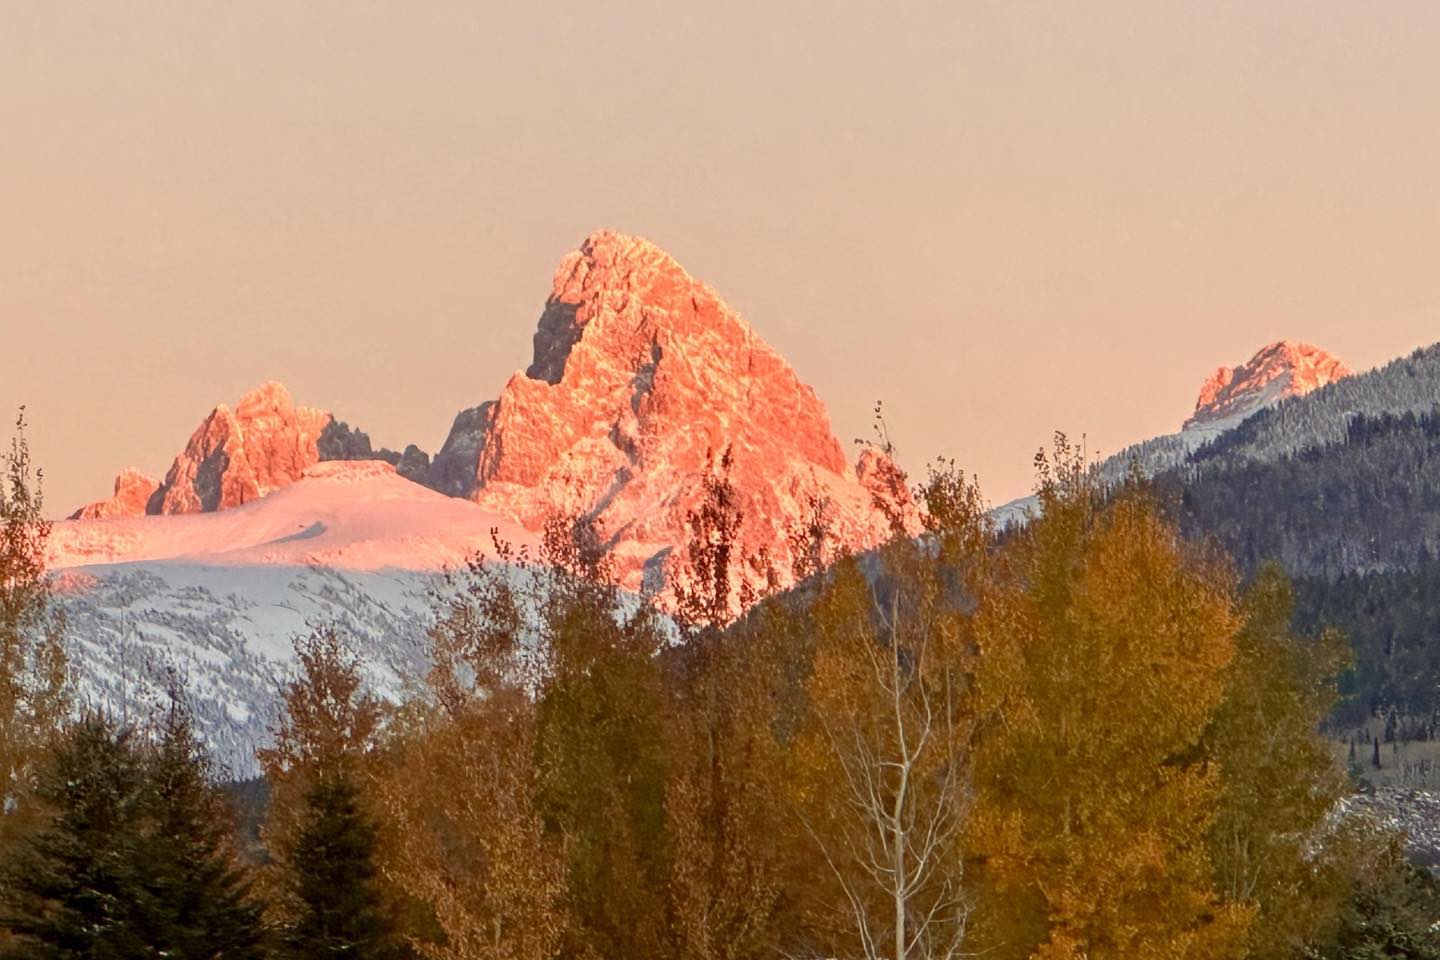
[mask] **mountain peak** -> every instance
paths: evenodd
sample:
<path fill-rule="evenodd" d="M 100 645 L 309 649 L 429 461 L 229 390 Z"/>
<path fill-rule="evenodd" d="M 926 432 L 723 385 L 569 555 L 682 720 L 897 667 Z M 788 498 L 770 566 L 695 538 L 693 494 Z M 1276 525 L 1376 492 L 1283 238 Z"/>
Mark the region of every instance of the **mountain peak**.
<path fill-rule="evenodd" d="M 780 355 L 709 287 L 697 280 L 659 246 L 642 238 L 601 229 L 561 260 L 535 334 L 533 362 L 510 379 L 497 399 L 453 429 L 445 448 L 463 451 L 464 464 L 444 459 L 445 470 L 469 477 L 460 493 L 535 530 L 548 515 L 587 513 L 600 521 L 628 580 L 637 585 L 642 573 L 656 576 L 669 553 L 688 540 L 687 515 L 703 494 L 702 478 L 727 448 L 734 459 L 731 477 L 751 532 L 745 556 L 784 545 L 787 524 L 798 521 L 810 495 L 826 498 L 837 513 L 837 534 L 849 547 L 869 546 L 888 532 L 882 516 L 848 464 L 823 404 Z"/>
<path fill-rule="evenodd" d="M 295 405 L 288 389 L 276 381 L 268 381 L 243 395 L 233 410 L 223 403 L 216 406 L 191 436 L 147 506 L 149 513 L 188 513 L 223 509 L 256 499 L 295 480 L 320 459 L 317 442 L 334 417 L 326 411 Z"/>
<path fill-rule="evenodd" d="M 740 553 L 756 562 L 746 579 L 767 578 L 762 557 L 786 580 L 789 532 L 805 521 L 817 501 L 827 505 L 836 541 L 851 549 L 865 549 L 889 537 L 888 513 L 909 523 L 917 517 L 895 466 L 871 454 L 854 470 L 847 460 L 823 404 L 783 358 L 708 286 L 692 277 L 670 254 L 645 238 L 599 229 L 561 259 L 535 331 L 532 362 L 510 378 L 497 398 L 461 412 L 433 462 L 414 446 L 401 453 L 372 449 L 368 437 L 325 411 L 296 406 L 285 386 L 272 380 L 245 394 L 233 409 L 219 404 L 201 423 L 158 486 L 142 477 L 126 477 L 109 506 L 93 504 L 86 516 L 206 513 L 246 504 L 309 476 L 353 478 L 377 467 L 313 469 L 322 461 L 383 458 L 405 476 L 451 496 L 464 497 L 535 532 L 552 516 L 585 515 L 600 522 L 626 585 L 659 584 L 690 535 L 689 517 L 706 494 L 705 476 L 726 463 L 742 517 Z"/>
<path fill-rule="evenodd" d="M 1184 426 L 1189 427 L 1224 420 L 1242 419 L 1287 397 L 1302 396 L 1337 380 L 1353 375 L 1353 369 L 1326 351 L 1308 343 L 1281 340 L 1260 348 L 1245 364 L 1233 367 L 1220 366 L 1202 385 L 1194 413 Z"/>
<path fill-rule="evenodd" d="M 661 322 L 668 316 L 677 316 L 683 300 L 702 290 L 707 300 L 717 299 L 712 291 L 695 281 L 669 253 L 647 239 L 602 228 L 589 235 L 578 249 L 564 256 L 553 276 L 552 289 L 534 335 L 534 355 L 525 375 L 554 384 L 560 381 L 572 349 L 592 320 L 604 312 L 621 313 L 643 306 L 647 308 L 650 321 Z"/>
<path fill-rule="evenodd" d="M 71 515 L 69 519 L 104 519 L 116 517 L 139 516 L 145 513 L 148 502 L 160 485 L 159 481 L 132 466 L 124 469 L 115 478 L 112 498 L 82 506 Z"/>
<path fill-rule="evenodd" d="M 251 418 L 262 415 L 267 412 L 276 412 L 293 410 L 295 406 L 290 392 L 284 384 L 276 380 L 268 380 L 242 395 L 236 407 L 237 415 Z"/>

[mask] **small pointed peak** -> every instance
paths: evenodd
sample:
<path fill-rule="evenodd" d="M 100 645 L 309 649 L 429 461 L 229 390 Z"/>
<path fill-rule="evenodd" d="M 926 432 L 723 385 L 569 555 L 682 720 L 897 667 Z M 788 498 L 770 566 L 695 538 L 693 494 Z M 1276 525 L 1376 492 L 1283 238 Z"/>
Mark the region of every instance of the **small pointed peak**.
<path fill-rule="evenodd" d="M 621 317 L 624 326 L 642 338 L 652 336 L 657 329 L 683 325 L 724 326 L 727 335 L 748 336 L 748 327 L 738 315 L 726 308 L 712 289 L 692 277 L 667 251 L 643 237 L 602 229 L 589 234 L 580 247 L 563 257 L 554 275 L 552 289 L 534 335 L 533 360 L 524 375 L 556 385 L 561 379 L 572 351 L 594 318 L 605 313 Z"/>
<path fill-rule="evenodd" d="M 1245 417 L 1288 397 L 1303 396 L 1332 382 L 1354 375 L 1350 367 L 1326 351 L 1307 342 L 1279 340 L 1262 346 L 1246 363 L 1234 367 L 1221 366 L 1202 384 L 1193 415 L 1184 426 Z"/>
<path fill-rule="evenodd" d="M 115 478 L 112 498 L 85 505 L 70 515 L 70 519 L 103 519 L 107 518 L 141 516 L 145 514 L 149 500 L 160 485 L 159 481 L 135 467 L 131 466 L 121 471 Z"/>
<path fill-rule="evenodd" d="M 124 488 L 138 484 L 148 484 L 152 487 L 158 486 L 158 481 L 134 465 L 123 468 L 114 481 L 114 493 L 119 494 Z"/>
<path fill-rule="evenodd" d="M 668 252 L 648 239 L 607 229 L 591 232 L 578 249 L 563 257 L 555 274 L 549 303 L 578 304 L 602 291 L 621 290 L 641 297 L 698 284 Z"/>
<path fill-rule="evenodd" d="M 242 395 L 236 408 L 237 412 L 261 409 L 284 410 L 291 409 L 295 406 L 290 391 L 278 380 L 268 380 Z"/>

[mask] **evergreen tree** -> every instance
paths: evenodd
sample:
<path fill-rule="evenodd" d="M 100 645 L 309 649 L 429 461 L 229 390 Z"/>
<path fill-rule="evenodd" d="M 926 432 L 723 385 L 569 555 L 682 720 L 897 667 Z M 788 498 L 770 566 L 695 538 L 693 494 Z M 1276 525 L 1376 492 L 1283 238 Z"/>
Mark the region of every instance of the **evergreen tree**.
<path fill-rule="evenodd" d="M 1320 955 L 1325 960 L 1440 960 L 1440 882 L 1427 871 L 1408 863 L 1398 848 L 1393 847 L 1356 881 L 1350 904 L 1341 914 L 1339 932 L 1332 947 Z"/>
<path fill-rule="evenodd" d="M 290 901 L 294 875 L 299 866 L 295 859 L 299 833 L 311 811 L 307 796 L 323 775 L 343 768 L 351 778 L 364 778 L 377 748 L 382 706 L 364 687 L 360 663 L 348 648 L 336 625 L 320 624 L 307 635 L 293 640 L 299 671 L 283 692 L 285 710 L 272 729 L 273 745 L 256 752 L 269 787 L 269 801 L 261 834 L 269 862 L 262 875 L 266 895 L 278 926 L 289 925 L 299 907 Z"/>
<path fill-rule="evenodd" d="M 154 956 L 146 937 L 146 923 L 142 913 L 145 898 L 139 875 L 145 868 L 140 826 L 146 799 L 143 762 L 130 731 L 97 714 L 88 714 L 72 726 L 36 771 L 35 798 L 51 812 L 51 823 L 28 835 L 6 867 L 0 892 L 0 910 L 13 938 L 1 955 L 9 960 L 113 960 Z"/>
<path fill-rule="evenodd" d="M 403 956 L 389 919 L 382 907 L 375 860 L 377 844 L 375 827 L 363 811 L 353 777 L 343 765 L 324 772 L 305 794 L 306 808 L 293 853 L 292 892 L 300 911 L 284 938 L 286 953 L 295 960 L 387 960 Z"/>
<path fill-rule="evenodd" d="M 210 758 L 193 733 L 189 711 L 177 697 L 163 719 L 157 742 L 149 753 L 145 805 L 150 820 L 141 848 L 143 899 L 147 943 L 164 956 L 198 960 L 250 960 L 265 956 L 266 932 L 261 919 L 261 906 L 252 898 L 250 881 L 238 862 L 234 842 L 234 814 L 214 784 Z"/>

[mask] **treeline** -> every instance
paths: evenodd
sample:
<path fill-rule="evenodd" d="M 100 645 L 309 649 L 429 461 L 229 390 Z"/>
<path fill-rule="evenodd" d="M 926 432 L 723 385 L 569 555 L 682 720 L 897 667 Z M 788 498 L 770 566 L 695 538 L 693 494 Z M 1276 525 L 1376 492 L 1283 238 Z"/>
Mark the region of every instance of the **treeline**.
<path fill-rule="evenodd" d="M 1388 415 L 1425 414 L 1435 409 L 1440 373 L 1440 344 L 1435 344 L 1391 361 L 1383 367 L 1336 381 L 1304 397 L 1289 398 L 1254 415 L 1194 453 L 1191 459 L 1200 464 L 1211 462 L 1274 461 L 1300 452 L 1344 442 L 1352 417 L 1376 418 Z"/>
<path fill-rule="evenodd" d="M 1270 461 L 1219 458 L 1163 478 L 1162 487 L 1175 490 L 1181 501 L 1180 523 L 1187 536 L 1217 536 L 1243 569 L 1252 571 L 1265 561 L 1279 561 L 1294 575 L 1333 579 L 1345 574 L 1414 569 L 1440 557 L 1440 416 L 1434 412 L 1351 416 L 1344 438 Z"/>
<path fill-rule="evenodd" d="M 1268 562 L 1278 562 L 1296 578 L 1298 628 L 1314 631 L 1326 624 L 1343 630 L 1354 649 L 1354 666 L 1341 677 L 1342 699 L 1331 720 L 1340 727 L 1361 727 L 1368 717 L 1396 712 L 1409 719 L 1406 728 L 1434 732 L 1440 711 L 1440 611 L 1435 599 L 1440 569 L 1440 411 L 1351 416 L 1342 439 L 1267 462 L 1223 455 L 1229 435 L 1197 456 L 1197 464 L 1155 481 L 1167 502 L 1175 505 L 1180 529 L 1189 538 L 1215 537 L 1248 576 Z M 1233 434 L 1250 429 L 1250 420 Z"/>
<path fill-rule="evenodd" d="M 1343 631 L 1354 651 L 1352 668 L 1340 677 L 1341 698 L 1331 718 L 1337 728 L 1359 728 L 1371 717 L 1393 717 L 1386 730 L 1400 739 L 1433 739 L 1440 736 L 1440 562 L 1431 559 L 1408 570 L 1345 574 L 1333 580 L 1321 578 L 1299 578 L 1294 582 L 1297 599 L 1296 623 L 1300 629 L 1313 629 L 1323 623 Z"/>
<path fill-rule="evenodd" d="M 163 715 L 135 725 L 66 704 L 42 563 L 44 532 L 22 442 L 12 451 L 0 542 L 0 642 L 4 643 L 6 778 L 0 846 L 0 957 L 695 958 L 1229 958 L 1440 957 L 1440 892 L 1378 825 L 1334 812 L 1348 787 L 1316 725 L 1331 707 L 1347 652 L 1333 633 L 1293 634 L 1291 587 L 1278 569 L 1266 568 L 1242 592 L 1234 566 L 1212 548 L 1188 544 L 1143 487 L 1099 498 L 1079 456 L 1063 442 L 1038 460 L 1040 519 L 997 543 L 974 484 L 942 463 L 915 492 L 925 532 L 912 538 L 897 514 L 894 539 L 870 556 L 848 556 L 833 543 L 823 501 L 788 546 L 800 587 L 763 597 L 764 560 L 736 553 L 744 522 L 723 469 L 710 477 L 665 605 L 620 590 L 598 530 L 582 520 L 550 522 L 536 556 L 499 546 L 494 561 L 475 561 L 436 597 L 430 672 L 404 704 L 379 703 L 339 630 L 324 624 L 297 642 L 298 665 L 270 746 L 260 753 L 269 793 L 257 851 L 242 849 L 233 814 L 187 721 L 181 692 Z"/>

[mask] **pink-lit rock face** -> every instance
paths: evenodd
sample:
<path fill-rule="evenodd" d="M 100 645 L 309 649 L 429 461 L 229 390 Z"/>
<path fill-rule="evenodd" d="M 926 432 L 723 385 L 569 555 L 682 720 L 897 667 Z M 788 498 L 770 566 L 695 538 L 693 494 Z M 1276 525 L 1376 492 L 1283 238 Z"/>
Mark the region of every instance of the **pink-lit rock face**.
<path fill-rule="evenodd" d="M 867 449 L 853 470 L 815 393 L 746 322 L 663 250 L 640 238 L 600 230 L 561 262 L 535 334 L 532 364 L 510 378 L 498 398 L 460 413 L 435 460 L 391 454 L 404 476 L 451 496 L 466 498 L 534 533 L 552 516 L 588 515 L 598 520 L 626 586 L 656 585 L 672 575 L 691 533 L 686 518 L 702 503 L 706 471 L 717 470 L 727 450 L 740 512 L 741 554 L 754 564 L 745 578 L 755 583 L 774 570 L 778 586 L 791 580 L 790 544 L 823 504 L 834 545 L 860 551 L 887 538 L 893 517 L 915 532 L 919 516 L 896 466 L 877 450 Z M 239 506 L 291 485 L 321 460 L 366 459 L 391 453 L 371 450 L 368 437 L 341 424 L 328 412 L 295 406 L 284 386 L 270 382 L 242 398 L 235 410 L 219 405 L 199 426 L 159 486 L 136 476 L 118 485 L 116 498 L 84 509 L 79 516 L 203 513 Z"/>
<path fill-rule="evenodd" d="M 707 286 L 694 279 L 663 250 L 640 238 L 601 230 L 561 262 L 534 339 L 534 359 L 528 370 L 513 376 L 487 414 L 483 437 L 476 446 L 471 499 L 534 530 L 551 514 L 591 513 L 599 519 L 626 580 L 638 585 L 644 571 L 654 583 L 667 559 L 688 540 L 687 514 L 701 502 L 703 476 L 729 448 L 733 461 L 730 477 L 740 496 L 743 547 L 748 557 L 766 556 L 783 576 L 790 569 L 786 533 L 809 514 L 811 497 L 827 500 L 836 538 L 857 549 L 879 542 L 888 532 L 884 516 L 849 466 L 822 403 L 789 365 Z"/>
<path fill-rule="evenodd" d="M 1186 423 L 1187 427 L 1232 417 L 1243 417 L 1287 397 L 1302 396 L 1337 380 L 1353 375 L 1353 370 L 1326 351 L 1309 344 L 1281 341 L 1264 346 L 1245 364 L 1235 367 L 1219 367 L 1203 385 L 1193 415 Z"/>
<path fill-rule="evenodd" d="M 145 515 L 148 502 L 160 485 L 158 481 L 130 466 L 117 475 L 114 484 L 114 494 L 111 498 L 86 505 L 75 512 L 70 519 L 99 519 Z"/>
<path fill-rule="evenodd" d="M 333 417 L 328 412 L 296 406 L 285 386 L 272 381 L 243 396 L 234 411 L 223 404 L 215 408 L 190 438 L 183 452 L 176 458 L 147 512 L 171 514 L 219 510 L 249 502 L 292 483 L 319 460 L 318 439 Z"/>

